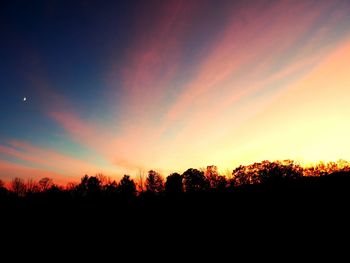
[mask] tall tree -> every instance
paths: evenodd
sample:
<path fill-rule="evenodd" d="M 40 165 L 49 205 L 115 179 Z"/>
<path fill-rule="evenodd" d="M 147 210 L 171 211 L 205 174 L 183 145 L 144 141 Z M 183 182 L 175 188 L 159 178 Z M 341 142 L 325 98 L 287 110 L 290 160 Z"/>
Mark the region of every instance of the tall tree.
<path fill-rule="evenodd" d="M 87 189 L 88 195 L 93 196 L 94 196 L 100 193 L 101 191 L 101 182 L 97 176 L 92 176 L 88 178 L 87 183 Z"/>
<path fill-rule="evenodd" d="M 208 165 L 205 171 L 205 176 L 208 181 L 210 188 L 215 189 L 222 189 L 226 187 L 227 181 L 225 177 L 224 176 L 220 176 L 217 169 L 217 166 L 213 165 L 209 166 Z"/>
<path fill-rule="evenodd" d="M 118 188 L 119 193 L 123 195 L 124 196 L 134 196 L 136 193 L 136 185 L 134 181 L 135 180 L 130 179 L 130 176 L 125 174 L 119 183 Z"/>
<path fill-rule="evenodd" d="M 25 196 L 26 192 L 26 185 L 23 179 L 16 177 L 11 181 L 10 188 L 17 196 Z"/>
<path fill-rule="evenodd" d="M 164 181 L 161 175 L 155 171 L 154 170 L 150 170 L 146 179 L 145 186 L 146 184 L 146 189 L 148 192 L 155 193 L 159 193 L 163 191 L 164 189 Z"/>
<path fill-rule="evenodd" d="M 29 194 L 36 193 L 40 191 L 40 187 L 38 183 L 32 179 L 28 179 L 26 185 L 26 190 L 27 194 Z"/>
<path fill-rule="evenodd" d="M 200 171 L 196 169 L 190 168 L 183 173 L 183 179 L 186 192 L 196 192 L 200 191 L 205 190 L 209 187 L 209 183 L 205 176 L 204 177 L 204 172 Z"/>
<path fill-rule="evenodd" d="M 165 185 L 165 190 L 167 194 L 171 195 L 175 195 L 183 193 L 183 186 L 182 177 L 180 174 L 176 173 L 172 173 L 167 177 Z"/>
<path fill-rule="evenodd" d="M 46 177 L 39 179 L 39 185 L 40 191 L 43 191 L 44 192 L 48 190 L 53 184 L 53 180 L 50 178 Z"/>

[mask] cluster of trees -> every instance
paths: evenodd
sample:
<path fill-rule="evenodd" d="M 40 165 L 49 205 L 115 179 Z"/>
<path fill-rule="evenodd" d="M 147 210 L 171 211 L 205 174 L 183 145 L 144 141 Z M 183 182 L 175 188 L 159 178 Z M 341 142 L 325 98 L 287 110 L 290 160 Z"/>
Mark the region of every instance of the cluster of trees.
<path fill-rule="evenodd" d="M 240 166 L 235 169 L 232 174 L 234 183 L 236 185 L 252 184 L 265 183 L 278 183 L 282 181 L 286 181 L 299 178 L 303 176 L 303 168 L 299 165 L 289 160 L 279 161 L 274 162 L 264 161 L 259 163 L 255 163 L 247 166 Z"/>
<path fill-rule="evenodd" d="M 10 191 L 14 194 L 21 197 L 25 196 L 28 194 L 34 193 L 51 191 L 55 189 L 64 189 L 54 184 L 52 179 L 47 177 L 45 177 L 41 179 L 37 182 L 31 179 L 29 179 L 25 182 L 23 179 L 15 177 L 10 183 L 10 185 L 9 189 L 5 188 L 5 184 L 1 179 L 0 182 L 0 194 L 5 194 L 8 190 Z"/>
<path fill-rule="evenodd" d="M 264 161 L 245 166 L 240 166 L 233 170 L 232 173 L 226 176 L 220 175 L 216 166 L 209 166 L 205 169 L 187 169 L 183 174 L 173 173 L 168 176 L 164 179 L 159 173 L 153 170 L 148 171 L 148 175 L 144 181 L 142 179 L 136 182 L 127 174 L 118 182 L 101 174 L 94 176 L 90 176 L 86 175 L 82 177 L 80 183 L 69 183 L 64 187 L 57 185 L 49 178 L 45 177 L 37 182 L 30 179 L 26 182 L 20 178 L 15 178 L 10 182 L 8 190 L 0 179 L 0 195 L 2 196 L 10 194 L 21 197 L 33 194 L 44 193 L 53 193 L 68 192 L 75 196 L 84 197 L 108 196 L 117 195 L 127 197 L 131 197 L 141 194 L 151 194 L 158 195 L 162 194 L 171 195 L 178 195 L 182 193 L 193 193 L 207 191 L 222 191 L 249 184 L 278 184 L 307 176 L 312 176 L 317 177 L 341 171 L 350 172 L 350 166 L 348 162 L 344 161 L 326 163 L 320 163 L 312 167 L 304 168 L 290 160 L 272 162 L 268 161 Z"/>

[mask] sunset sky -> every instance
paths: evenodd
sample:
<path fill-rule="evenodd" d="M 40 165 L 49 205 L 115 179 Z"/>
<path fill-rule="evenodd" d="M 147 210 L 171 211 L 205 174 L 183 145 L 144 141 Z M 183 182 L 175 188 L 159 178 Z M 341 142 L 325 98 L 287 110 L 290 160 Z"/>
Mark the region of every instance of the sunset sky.
<path fill-rule="evenodd" d="M 77 181 L 82 175 L 101 173 L 117 179 L 124 174 L 138 175 L 140 171 L 157 170 L 164 175 L 214 164 L 222 171 L 262 160 L 293 159 L 303 164 L 324 160 L 350 159 L 350 1 L 298 1 L 171 0 L 83 1 L 63 1 L 9 1 L 0 3 L 0 88 L 0 179 L 8 181 L 15 177 L 35 179 L 48 176 L 59 182 Z"/>

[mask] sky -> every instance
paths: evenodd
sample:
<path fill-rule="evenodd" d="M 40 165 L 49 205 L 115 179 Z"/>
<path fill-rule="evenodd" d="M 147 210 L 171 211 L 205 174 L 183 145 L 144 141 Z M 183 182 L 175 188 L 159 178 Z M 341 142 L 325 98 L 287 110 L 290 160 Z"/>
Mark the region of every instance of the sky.
<path fill-rule="evenodd" d="M 180 0 L 74 1 L 14 1 L 1 1 L 0 8 L 0 88 L 0 179 L 8 181 L 15 177 L 37 179 L 49 176 L 59 183 L 77 181 L 85 174 L 93 175 L 100 173 L 118 179 L 124 174 L 135 176 L 152 168 L 166 175 L 172 172 L 182 172 L 190 167 L 199 168 L 214 164 L 222 171 L 258 161 L 292 159 L 304 165 L 319 161 L 350 160 L 350 105 L 350 2 L 343 0 L 325 1 L 321 0 L 289 1 Z"/>

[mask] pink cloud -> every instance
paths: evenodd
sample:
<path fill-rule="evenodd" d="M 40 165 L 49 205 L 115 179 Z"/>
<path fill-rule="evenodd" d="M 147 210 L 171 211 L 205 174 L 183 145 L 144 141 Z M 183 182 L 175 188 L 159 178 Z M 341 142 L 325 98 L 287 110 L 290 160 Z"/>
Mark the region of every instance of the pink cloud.
<path fill-rule="evenodd" d="M 162 129 L 166 129 L 167 126 L 185 115 L 196 106 L 201 110 L 204 105 L 196 105 L 198 98 L 205 97 L 213 93 L 230 93 L 227 95 L 237 97 L 237 93 L 243 94 L 237 98 L 239 98 L 250 93 L 248 92 L 250 81 L 260 81 L 269 76 L 269 71 L 274 62 L 280 60 L 282 55 L 290 51 L 290 47 L 297 47 L 298 41 L 302 39 L 308 31 L 326 10 L 329 5 L 328 3 L 309 12 L 307 16 L 297 16 L 308 8 L 308 4 L 299 2 L 291 5 L 286 2 L 282 2 L 269 9 L 263 9 L 259 6 L 255 7 L 249 6 L 249 10 L 242 9 L 239 13 L 235 15 L 210 53 L 205 55 L 205 59 L 199 67 L 196 77 L 184 87 L 184 91 L 179 97 L 167 113 L 166 120 Z M 236 83 L 232 79 L 241 77 L 237 74 L 246 74 L 245 83 Z M 232 83 L 229 91 L 222 89 L 228 81 Z M 245 68 L 249 68 L 244 73 L 240 70 Z M 242 85 L 237 88 L 236 84 Z M 254 92 L 257 90 L 253 89 L 250 91 Z"/>
<path fill-rule="evenodd" d="M 248 5 L 235 14 L 223 32 L 213 42 L 212 50 L 207 54 L 203 54 L 203 59 L 190 80 L 181 87 L 181 93 L 173 102 L 169 109 L 162 113 L 163 119 L 162 123 L 157 122 L 154 115 L 136 114 L 130 110 L 128 117 L 134 123 L 123 126 L 123 132 L 118 134 L 116 144 L 119 156 L 131 163 L 134 159 L 145 168 L 153 165 L 163 167 L 175 166 L 173 162 L 185 164 L 207 162 L 211 158 L 206 152 L 216 152 L 215 146 L 221 144 L 220 136 L 226 135 L 235 130 L 241 122 L 255 115 L 284 90 L 281 81 L 292 82 L 294 77 L 300 77 L 310 71 L 330 50 L 322 45 L 315 50 L 315 43 L 321 43 L 326 39 L 339 17 L 345 16 L 345 11 L 337 14 L 327 20 L 326 26 L 320 26 L 320 21 L 332 6 L 332 3 L 323 2 L 316 6 L 306 2 L 282 1 L 268 9 L 264 6 L 256 6 Z M 140 56 L 138 67 L 131 67 L 131 71 L 124 75 L 128 95 L 136 100 L 127 100 L 131 108 L 139 108 L 144 110 L 148 107 L 158 107 L 158 115 L 163 108 L 163 104 L 169 102 L 162 98 L 165 91 L 154 88 L 160 82 L 163 89 L 172 85 L 171 77 L 160 78 L 158 67 L 162 67 L 162 53 L 158 49 Z M 181 53 L 181 46 L 169 44 L 176 54 Z M 272 95 L 257 95 L 267 93 L 269 89 L 275 89 Z M 174 74 L 182 68 L 177 65 L 173 68 Z M 181 63 L 175 59 L 168 59 L 169 63 Z"/>
<path fill-rule="evenodd" d="M 186 36 L 186 23 L 190 21 L 199 3 L 196 1 L 171 0 L 160 4 L 154 12 L 158 15 L 150 22 L 149 14 L 141 12 L 138 17 L 138 21 L 135 27 L 140 34 L 131 45 L 126 54 L 126 62 L 122 69 L 113 65 L 108 83 L 112 88 L 117 80 L 122 79 L 122 105 L 123 111 L 127 113 L 127 118 L 123 118 L 124 125 L 130 125 L 132 130 L 136 121 L 144 123 L 151 122 L 154 115 L 159 109 L 160 103 L 165 100 L 169 91 L 168 86 L 180 69 L 180 60 L 182 53 L 182 46 Z M 118 93 L 121 87 L 117 87 Z"/>
<path fill-rule="evenodd" d="M 189 13 L 196 4 L 195 0 L 185 5 L 185 1 L 174 0 L 160 5 L 158 12 L 161 16 L 156 19 L 151 31 L 139 30 L 143 32 L 131 46 L 126 55 L 127 64 L 121 72 L 123 84 L 123 105 L 118 105 L 118 110 L 121 106 L 125 115 L 122 120 L 118 120 L 118 131 L 112 128 L 114 123 L 97 124 L 96 120 L 90 120 L 80 117 L 71 107 L 67 106 L 67 110 L 61 110 L 62 107 L 48 107 L 48 116 L 64 129 L 70 139 L 93 150 L 100 156 L 109 162 L 123 168 L 134 169 L 139 169 L 142 165 L 128 159 L 130 155 L 136 157 L 132 152 L 135 147 L 132 142 L 138 140 L 138 135 L 129 131 L 138 130 L 140 126 L 144 126 L 151 122 L 159 102 L 163 100 L 166 93 L 166 86 L 178 70 L 181 40 L 184 36 L 185 24 L 189 18 Z M 43 94 L 51 93 L 47 83 L 41 78 L 37 78 L 36 82 Z M 115 72 L 119 68 L 114 64 L 107 82 L 113 87 L 116 76 Z M 139 14 L 137 28 L 143 28 L 145 23 L 144 19 L 149 19 L 148 14 Z M 63 105 L 69 105 L 66 101 L 62 99 Z M 143 102 L 153 100 L 152 104 Z"/>
<path fill-rule="evenodd" d="M 211 160 L 208 152 L 215 153 L 217 144 L 228 148 L 233 142 L 222 141 L 221 136 L 227 137 L 244 121 L 257 113 L 273 100 L 283 88 L 279 81 L 292 82 L 295 75 L 304 74 L 312 68 L 329 50 L 321 45 L 340 17 L 344 15 L 346 11 L 330 15 L 325 27 L 317 25 L 333 4 L 329 2 L 322 2 L 316 6 L 306 2 L 281 1 L 269 8 L 262 2 L 256 5 L 247 4 L 235 11 L 224 29 L 215 36 L 208 36 L 208 40 L 212 43 L 210 50 L 200 51 L 201 57 L 199 64 L 193 66 L 193 74 L 176 87 L 178 93 L 177 97 L 169 99 L 169 91 L 174 85 L 174 80 L 182 69 L 183 42 L 186 38 L 186 24 L 191 22 L 192 17 L 200 5 L 191 2 L 190 6 L 184 1 L 174 1 L 161 6 L 157 13 L 161 15 L 155 19 L 152 30 L 145 30 L 128 49 L 126 56 L 126 66 L 122 69 L 114 65 L 108 75 L 108 83 L 113 89 L 118 76 L 122 81 L 122 99 L 111 115 L 121 110 L 124 116 L 115 123 L 106 123 L 102 125 L 96 121 L 81 118 L 69 105 L 63 110 L 55 106 L 48 106 L 48 115 L 65 130 L 71 139 L 91 149 L 112 164 L 130 170 L 154 168 L 184 167 L 191 164 L 202 165 Z M 49 164 L 27 154 L 23 155 L 22 150 L 42 157 L 45 153 L 20 144 L 14 144 L 8 147 L 1 146 L 0 151 L 17 158 L 42 165 Z M 38 79 L 37 85 L 60 105 L 68 105 L 65 99 L 50 93 L 47 83 Z M 51 159 L 63 163 L 71 164 L 77 170 L 83 167 L 82 163 L 46 152 Z M 270 89 L 275 89 L 274 95 L 262 95 Z M 144 17 L 141 15 L 139 28 L 143 29 Z M 321 46 L 314 49 L 318 42 Z"/>
<path fill-rule="evenodd" d="M 78 117 L 74 112 L 73 112 L 54 111 L 56 112 L 52 112 L 48 113 L 49 116 L 58 123 L 71 135 L 72 135 L 75 141 L 89 142 L 89 140 L 93 146 L 94 142 L 90 139 L 96 139 L 96 138 L 98 134 L 97 130 L 92 125 Z"/>
<path fill-rule="evenodd" d="M 96 122 L 83 119 L 73 112 L 65 112 L 62 111 L 58 112 L 50 112 L 49 116 L 59 124 L 67 132 L 71 139 L 89 148 L 94 150 L 98 153 L 105 157 L 110 156 L 114 143 L 113 129 L 110 128 L 111 124 L 107 123 L 103 125 L 97 124 Z"/>
<path fill-rule="evenodd" d="M 103 159 L 118 171 L 123 173 L 127 173 L 131 170 L 138 170 L 142 168 L 140 163 L 129 160 L 125 156 L 135 156 L 130 150 L 134 150 L 132 142 L 137 140 L 134 133 L 130 133 L 122 137 L 117 136 L 109 126 L 111 125 L 107 123 L 104 127 L 92 122 L 84 120 L 77 115 L 71 112 L 51 112 L 49 115 L 61 126 L 72 140 L 94 151 L 99 157 Z"/>
<path fill-rule="evenodd" d="M 9 146 L 0 145 L 0 153 L 7 156 L 16 158 L 16 159 L 27 162 L 30 167 L 38 167 L 35 169 L 43 169 L 49 172 L 50 171 L 54 174 L 61 174 L 61 181 L 65 178 L 78 178 L 84 174 L 88 174 L 92 175 L 104 171 L 104 169 L 100 167 L 97 167 L 88 162 L 61 153 L 50 149 L 42 148 L 33 145 L 26 142 L 14 140 L 9 142 Z"/>

